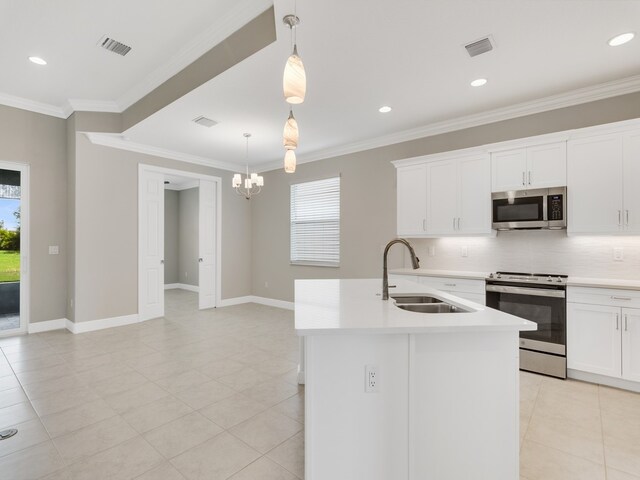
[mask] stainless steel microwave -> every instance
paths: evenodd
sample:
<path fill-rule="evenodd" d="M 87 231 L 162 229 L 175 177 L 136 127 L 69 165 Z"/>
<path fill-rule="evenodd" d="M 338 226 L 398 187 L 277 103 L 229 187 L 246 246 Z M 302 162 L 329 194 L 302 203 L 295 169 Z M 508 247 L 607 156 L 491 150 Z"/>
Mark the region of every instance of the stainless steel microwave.
<path fill-rule="evenodd" d="M 492 228 L 498 230 L 527 229 L 564 229 L 567 225 L 566 214 L 567 190 L 565 186 L 555 188 L 513 191 L 492 193 Z"/>

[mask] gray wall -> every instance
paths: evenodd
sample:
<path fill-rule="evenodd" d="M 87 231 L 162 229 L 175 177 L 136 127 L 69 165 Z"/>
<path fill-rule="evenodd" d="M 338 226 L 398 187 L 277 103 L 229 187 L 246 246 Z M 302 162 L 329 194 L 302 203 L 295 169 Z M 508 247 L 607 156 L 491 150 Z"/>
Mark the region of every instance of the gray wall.
<path fill-rule="evenodd" d="M 165 200 L 164 207 L 165 211 L 164 222 L 164 284 L 171 284 L 178 283 L 179 279 L 178 269 L 179 261 L 179 224 L 178 220 L 179 216 L 179 191 L 165 189 Z"/>
<path fill-rule="evenodd" d="M 293 281 L 297 278 L 322 278 L 381 277 L 381 247 L 395 237 L 396 221 L 396 202 L 395 169 L 389 162 L 400 159 L 453 150 L 524 137 L 636 118 L 640 115 L 640 92 L 608 99 L 443 134 L 310 163 L 299 165 L 296 174 L 287 175 L 281 169 L 265 173 L 265 187 L 262 193 L 252 201 L 253 235 L 252 249 L 253 265 L 252 291 L 254 295 L 292 301 L 293 297 Z M 341 190 L 341 268 L 306 267 L 289 265 L 289 185 L 296 182 L 321 178 L 342 173 Z M 428 259 L 423 256 L 423 265 L 429 265 Z M 389 264 L 398 266 L 398 259 Z M 448 263 L 443 260 L 441 269 Z"/>
<path fill-rule="evenodd" d="M 178 218 L 179 224 L 178 230 L 179 234 L 179 247 L 178 251 L 179 263 L 179 283 L 196 286 L 199 286 L 199 267 L 198 263 L 199 251 L 199 187 L 179 191 L 179 214 Z"/>
<path fill-rule="evenodd" d="M 248 295 L 251 291 L 251 258 L 245 254 L 251 249 L 251 219 L 249 203 L 235 194 L 231 186 L 232 173 L 211 168 L 92 144 L 82 133 L 76 136 L 76 322 L 133 314 L 137 313 L 138 261 L 137 256 L 138 206 L 138 164 L 141 163 L 217 176 L 222 178 L 222 299 Z"/>
<path fill-rule="evenodd" d="M 67 166 L 66 121 L 44 115 L 4 106 L 0 106 L 0 160 L 21 163 L 30 165 L 30 230 L 30 249 L 29 253 L 31 278 L 30 307 L 30 319 L 32 323 L 66 317 L 67 275 Z M 48 255 L 48 245 L 59 245 L 60 255 Z"/>

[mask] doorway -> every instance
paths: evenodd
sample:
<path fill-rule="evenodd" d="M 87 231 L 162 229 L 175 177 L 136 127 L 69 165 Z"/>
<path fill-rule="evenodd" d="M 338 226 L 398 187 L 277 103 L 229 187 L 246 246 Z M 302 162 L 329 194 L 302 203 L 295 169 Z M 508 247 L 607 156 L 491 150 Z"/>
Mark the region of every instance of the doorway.
<path fill-rule="evenodd" d="M 28 175 L 29 167 L 25 165 L 6 162 L 0 162 L 0 336 L 12 335 L 26 333 L 28 324 L 28 217 L 29 213 L 28 204 Z"/>
<path fill-rule="evenodd" d="M 197 263 L 183 262 L 183 268 L 178 273 L 178 280 L 183 280 L 168 285 L 197 291 L 199 309 L 216 307 L 220 299 L 221 260 L 221 179 L 217 177 L 147 165 L 139 165 L 139 321 L 164 316 L 165 302 L 165 278 L 174 275 L 174 263 L 167 264 L 165 247 L 167 228 L 175 228 L 175 223 L 165 226 L 165 187 L 173 185 L 179 191 L 191 191 L 184 195 L 184 201 L 193 205 L 194 194 L 197 198 L 197 219 L 190 220 L 196 225 L 184 238 L 197 237 L 197 243 L 190 238 L 190 248 L 193 252 L 197 251 L 197 258 L 191 253 Z M 197 277 L 197 286 L 193 283 Z"/>

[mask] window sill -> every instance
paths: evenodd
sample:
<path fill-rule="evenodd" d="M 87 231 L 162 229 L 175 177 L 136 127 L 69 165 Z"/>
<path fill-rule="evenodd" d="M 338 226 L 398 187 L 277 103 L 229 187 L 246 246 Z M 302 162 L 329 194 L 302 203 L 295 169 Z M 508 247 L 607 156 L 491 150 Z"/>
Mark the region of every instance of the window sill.
<path fill-rule="evenodd" d="M 338 268 L 341 266 L 338 264 L 327 263 L 315 262 L 292 261 L 291 260 L 290 265 L 295 266 L 306 266 L 321 267 Z"/>

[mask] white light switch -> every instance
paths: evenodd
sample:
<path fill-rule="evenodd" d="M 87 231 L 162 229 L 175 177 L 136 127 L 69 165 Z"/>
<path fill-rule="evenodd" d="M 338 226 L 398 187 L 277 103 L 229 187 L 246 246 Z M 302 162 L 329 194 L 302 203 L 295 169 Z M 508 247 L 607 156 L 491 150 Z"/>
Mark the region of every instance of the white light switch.
<path fill-rule="evenodd" d="M 613 250 L 613 257 L 614 261 L 623 261 L 624 259 L 624 251 L 623 247 L 614 247 Z"/>
<path fill-rule="evenodd" d="M 428 249 L 428 256 L 432 257 L 435 256 L 435 246 L 429 246 Z"/>
<path fill-rule="evenodd" d="M 468 257 L 468 246 L 462 246 L 461 249 L 461 256 L 464 257 Z"/>
<path fill-rule="evenodd" d="M 59 253 L 59 246 L 55 245 L 56 246 L 50 246 L 48 247 L 50 256 L 51 255 L 58 255 Z"/>

